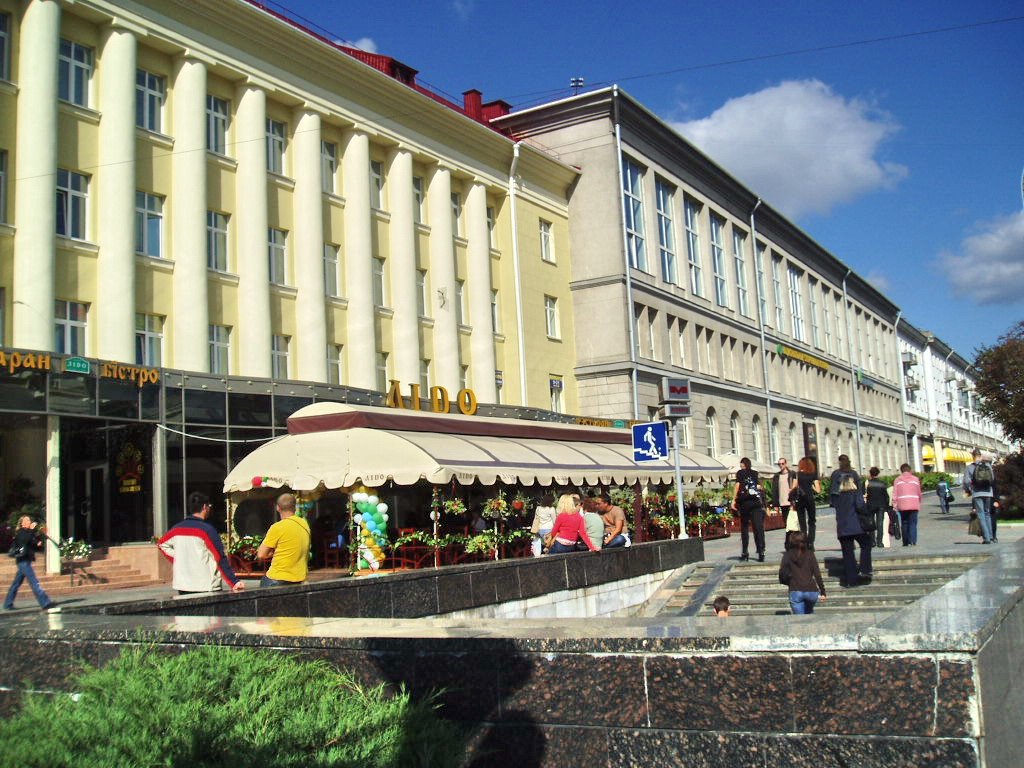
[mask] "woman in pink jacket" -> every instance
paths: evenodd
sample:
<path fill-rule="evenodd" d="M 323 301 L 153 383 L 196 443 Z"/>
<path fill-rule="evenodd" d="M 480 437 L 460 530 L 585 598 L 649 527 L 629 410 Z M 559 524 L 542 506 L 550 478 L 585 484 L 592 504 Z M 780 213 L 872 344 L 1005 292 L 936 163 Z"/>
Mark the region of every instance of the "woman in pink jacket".
<path fill-rule="evenodd" d="M 893 504 L 900 515 L 903 534 L 903 546 L 915 546 L 917 542 L 917 527 L 918 517 L 921 506 L 922 494 L 920 480 L 912 473 L 909 465 L 905 463 L 900 467 L 901 473 L 894 481 L 892 491 Z"/>

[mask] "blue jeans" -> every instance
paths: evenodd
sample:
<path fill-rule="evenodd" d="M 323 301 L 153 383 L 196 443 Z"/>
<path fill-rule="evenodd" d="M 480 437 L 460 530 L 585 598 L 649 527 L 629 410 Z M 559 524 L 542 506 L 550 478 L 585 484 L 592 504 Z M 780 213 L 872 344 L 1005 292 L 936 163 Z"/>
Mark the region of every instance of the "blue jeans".
<path fill-rule="evenodd" d="M 798 615 L 813 614 L 815 605 L 819 598 L 819 591 L 790 591 L 789 597 L 792 613 Z"/>
<path fill-rule="evenodd" d="M 559 554 L 575 552 L 575 545 L 566 545 L 558 541 L 554 541 L 548 551 L 548 554 Z"/>
<path fill-rule="evenodd" d="M 978 518 L 982 528 L 982 537 L 984 542 L 989 542 L 994 538 L 992 519 L 992 504 L 993 498 L 990 496 L 972 496 L 972 502 L 973 508 Z"/>
<path fill-rule="evenodd" d="M 908 511 L 901 509 L 900 514 L 904 546 L 913 545 L 917 545 L 917 527 L 919 511 L 915 510 Z"/>
<path fill-rule="evenodd" d="M 287 586 L 292 586 L 303 582 L 296 582 L 274 579 L 268 577 L 264 575 L 260 581 L 260 587 Z"/>
<path fill-rule="evenodd" d="M 15 598 L 22 583 L 27 579 L 32 590 L 41 607 L 45 608 L 50 606 L 52 602 L 40 585 L 35 575 L 31 559 L 17 560 L 17 573 L 8 591 L 3 607 L 9 609 L 13 608 Z"/>
<path fill-rule="evenodd" d="M 618 534 L 607 542 L 603 544 L 603 548 L 608 549 L 606 548 L 624 547 L 626 542 L 625 538 L 622 534 Z"/>

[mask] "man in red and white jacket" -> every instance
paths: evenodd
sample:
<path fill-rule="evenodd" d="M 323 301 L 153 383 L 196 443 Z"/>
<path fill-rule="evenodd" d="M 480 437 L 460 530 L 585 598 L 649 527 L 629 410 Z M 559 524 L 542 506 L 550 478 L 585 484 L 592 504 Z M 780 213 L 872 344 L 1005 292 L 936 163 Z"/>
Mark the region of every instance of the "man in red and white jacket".
<path fill-rule="evenodd" d="M 900 467 L 901 473 L 894 481 L 892 491 L 893 505 L 900 515 L 903 534 L 903 546 L 915 546 L 917 542 L 917 526 L 922 497 L 920 480 L 911 471 L 911 467 L 905 463 Z"/>
<path fill-rule="evenodd" d="M 172 586 L 181 594 L 217 591 L 222 590 L 222 581 L 227 583 L 232 591 L 241 591 L 245 587 L 231 568 L 218 532 L 207 520 L 212 509 L 209 497 L 202 493 L 194 492 L 188 498 L 190 516 L 173 526 L 157 543 L 161 552 L 172 561 L 173 573 Z"/>

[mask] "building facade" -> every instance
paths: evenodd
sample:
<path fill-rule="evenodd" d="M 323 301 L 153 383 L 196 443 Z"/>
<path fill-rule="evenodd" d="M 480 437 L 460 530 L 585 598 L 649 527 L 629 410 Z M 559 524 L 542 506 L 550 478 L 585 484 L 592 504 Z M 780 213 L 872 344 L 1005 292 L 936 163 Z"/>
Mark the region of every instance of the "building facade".
<path fill-rule="evenodd" d="M 905 458 L 899 354 L 895 329 L 900 310 L 889 300 L 622 90 L 612 87 L 495 118 L 492 123 L 524 143 L 533 143 L 582 171 L 569 202 L 577 360 L 576 374 L 582 410 L 614 418 L 657 418 L 661 377 L 686 377 L 691 381 L 692 416 L 682 420 L 681 442 L 713 455 L 732 452 L 762 461 L 817 455 L 821 470 L 829 471 L 846 452 L 858 466 L 894 471 Z"/>
<path fill-rule="evenodd" d="M 905 394 L 905 409 L 908 440 L 908 461 L 916 471 L 944 471 L 959 476 L 971 460 L 974 447 L 994 456 L 1006 455 L 1011 449 L 999 425 L 979 413 L 971 363 L 935 335 L 902 322 L 899 327 L 899 339 Z"/>
<path fill-rule="evenodd" d="M 29 401 L 11 396 L 0 403 L 0 427 L 7 439 L 0 467 L 3 482 L 22 473 L 36 480 L 53 513 L 84 503 L 72 494 L 71 432 L 101 434 L 130 425 L 156 474 L 168 480 L 188 472 L 184 465 L 167 466 L 162 426 L 182 407 L 167 401 L 166 370 L 228 409 L 210 442 L 222 470 L 233 458 L 224 431 L 232 422 L 229 392 L 265 395 L 298 382 L 339 399 L 381 397 L 396 384 L 408 401 L 429 401 L 431 392 L 471 390 L 479 403 L 578 413 L 568 259 L 550 256 L 568 253 L 567 193 L 577 171 L 530 146 L 520 146 L 487 125 L 485 118 L 506 109 L 470 90 L 461 106 L 419 87 L 413 70 L 392 59 L 344 48 L 245 0 L 82 0 L 0 0 L 0 346 L 8 351 L 7 390 L 36 387 Z M 180 509 L 182 496 L 151 500 L 158 512 L 123 534 L 107 523 L 99 541 L 145 539 L 166 522 L 166 508 Z M 110 409 L 104 390 L 134 387 L 148 400 Z M 104 375 L 108 367 L 157 372 L 142 383 Z M 108 445 L 93 458 L 108 465 L 104 505 L 112 506 Z M 275 422 L 251 414 L 235 427 L 273 428 Z M 98 367 L 83 378 L 66 364 Z"/>

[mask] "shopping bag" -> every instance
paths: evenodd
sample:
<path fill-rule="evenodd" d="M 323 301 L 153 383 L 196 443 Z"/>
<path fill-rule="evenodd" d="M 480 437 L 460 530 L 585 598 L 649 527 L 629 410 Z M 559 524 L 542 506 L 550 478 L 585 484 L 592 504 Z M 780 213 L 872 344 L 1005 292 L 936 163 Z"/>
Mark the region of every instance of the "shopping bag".
<path fill-rule="evenodd" d="M 898 514 L 894 510 L 890 509 L 888 512 L 889 518 L 889 535 L 895 540 L 900 540 L 902 535 L 900 519 Z"/>
<path fill-rule="evenodd" d="M 800 531 L 799 518 L 796 510 L 794 507 L 790 507 L 787 517 L 786 526 L 786 531 L 791 532 Z"/>
<path fill-rule="evenodd" d="M 981 537 L 983 533 L 982 527 L 976 513 L 972 512 L 970 516 L 968 528 L 968 534 Z"/>

